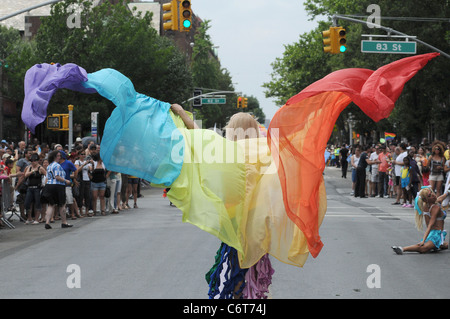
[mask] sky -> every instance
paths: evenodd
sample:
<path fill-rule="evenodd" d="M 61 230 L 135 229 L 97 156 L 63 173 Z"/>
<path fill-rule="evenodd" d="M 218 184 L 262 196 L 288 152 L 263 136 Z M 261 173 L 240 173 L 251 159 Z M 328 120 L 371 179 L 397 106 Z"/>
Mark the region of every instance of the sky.
<path fill-rule="evenodd" d="M 192 0 L 192 9 L 194 14 L 205 20 L 211 20 L 208 32 L 214 45 L 219 47 L 217 51 L 222 67 L 229 71 L 236 91 L 239 91 L 248 96 L 253 96 L 257 98 L 265 114 L 267 119 L 271 119 L 281 105 L 277 105 L 273 99 L 265 98 L 263 84 L 270 81 L 273 70 L 271 65 L 277 57 L 283 57 L 284 45 L 292 44 L 298 41 L 300 34 L 308 32 L 317 26 L 317 22 L 308 20 L 302 0 Z"/>

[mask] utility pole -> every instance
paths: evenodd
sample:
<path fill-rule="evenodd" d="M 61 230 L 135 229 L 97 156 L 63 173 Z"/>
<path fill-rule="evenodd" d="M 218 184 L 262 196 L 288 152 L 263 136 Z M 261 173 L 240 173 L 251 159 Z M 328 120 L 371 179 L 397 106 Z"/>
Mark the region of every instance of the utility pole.
<path fill-rule="evenodd" d="M 380 24 L 371 23 L 371 25 L 377 28 L 379 28 L 385 31 L 390 35 L 392 33 L 403 36 L 417 42 L 422 44 L 441 54 L 443 56 L 450 58 L 450 55 L 435 47 L 421 40 L 408 35 L 393 29 L 379 25 Z M 367 21 L 364 21 L 344 16 L 340 15 L 333 15 L 333 25 L 336 26 L 338 25 L 337 22 L 338 19 L 346 20 L 352 22 L 364 24 L 367 24 Z"/>
<path fill-rule="evenodd" d="M 68 149 L 70 153 L 72 151 L 73 135 L 73 110 L 74 106 L 72 105 L 68 105 L 69 116 L 69 120 L 68 143 Z"/>

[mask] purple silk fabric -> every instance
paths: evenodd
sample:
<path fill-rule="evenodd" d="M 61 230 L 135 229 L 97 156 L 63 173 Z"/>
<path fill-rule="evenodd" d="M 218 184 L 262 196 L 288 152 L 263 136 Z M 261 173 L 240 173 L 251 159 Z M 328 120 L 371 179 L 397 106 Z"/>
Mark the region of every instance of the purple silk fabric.
<path fill-rule="evenodd" d="M 243 292 L 243 299 L 268 299 L 269 287 L 272 282 L 272 276 L 274 273 L 270 260 L 269 255 L 265 254 L 256 264 L 249 268 L 245 276 L 246 283 Z"/>
<path fill-rule="evenodd" d="M 75 64 L 70 63 L 63 65 L 42 63 L 44 64 L 37 64 L 30 68 L 26 73 L 24 83 L 25 95 L 21 117 L 23 121 L 33 134 L 35 133 L 35 127 L 46 119 L 47 115 L 47 109 L 49 101 L 57 89 L 65 88 L 86 93 L 96 93 L 95 89 L 82 87 L 82 82 L 87 81 L 87 71 Z"/>

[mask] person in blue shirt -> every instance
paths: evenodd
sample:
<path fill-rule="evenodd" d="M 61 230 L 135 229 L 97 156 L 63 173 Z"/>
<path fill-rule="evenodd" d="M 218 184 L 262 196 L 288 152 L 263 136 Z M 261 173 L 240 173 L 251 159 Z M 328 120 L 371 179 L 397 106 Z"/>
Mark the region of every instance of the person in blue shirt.
<path fill-rule="evenodd" d="M 61 157 L 59 163 L 65 172 L 66 179 L 70 180 L 71 184 L 65 187 L 66 204 L 69 207 L 72 219 L 76 219 L 75 214 L 80 217 L 81 217 L 78 211 L 78 206 L 75 206 L 72 190 L 72 183 L 78 184 L 77 178 L 77 169 L 75 165 L 69 160 L 67 160 L 67 156 L 64 151 L 60 150 Z M 74 173 L 74 177 L 72 180 L 72 173 Z"/>
<path fill-rule="evenodd" d="M 62 222 L 61 227 L 64 228 L 73 227 L 67 223 L 66 216 L 63 209 L 65 206 L 65 185 L 70 185 L 72 181 L 66 179 L 64 170 L 59 163 L 62 154 L 58 151 L 52 151 L 48 156 L 49 164 L 47 168 L 46 183 L 42 192 L 41 199 L 41 203 L 48 204 L 45 217 L 45 229 L 51 229 L 50 220 L 57 207 L 60 213 Z"/>

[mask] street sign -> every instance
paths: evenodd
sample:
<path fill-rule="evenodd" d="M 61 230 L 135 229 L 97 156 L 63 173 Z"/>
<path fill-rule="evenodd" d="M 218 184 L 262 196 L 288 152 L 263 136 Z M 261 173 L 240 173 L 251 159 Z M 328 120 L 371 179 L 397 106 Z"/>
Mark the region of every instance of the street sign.
<path fill-rule="evenodd" d="M 201 98 L 202 104 L 226 104 L 226 98 Z"/>
<path fill-rule="evenodd" d="M 400 54 L 416 54 L 416 42 L 412 41 L 384 41 L 361 40 L 361 52 L 366 53 L 379 53 Z"/>

